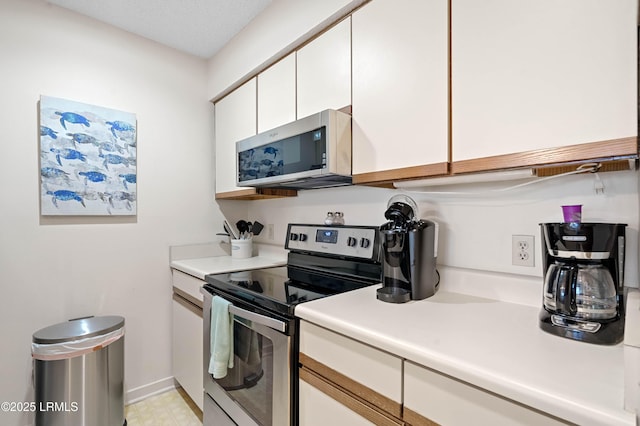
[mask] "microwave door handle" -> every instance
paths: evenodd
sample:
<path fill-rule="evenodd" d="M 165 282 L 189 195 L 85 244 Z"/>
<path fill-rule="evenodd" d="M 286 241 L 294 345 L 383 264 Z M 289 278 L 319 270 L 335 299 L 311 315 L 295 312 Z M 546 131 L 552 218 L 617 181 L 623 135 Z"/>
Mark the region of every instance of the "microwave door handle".
<path fill-rule="evenodd" d="M 254 313 L 238 307 L 234 305 L 229 305 L 229 312 L 240 317 L 265 326 L 281 332 L 286 332 L 286 323 L 273 318 Z"/>

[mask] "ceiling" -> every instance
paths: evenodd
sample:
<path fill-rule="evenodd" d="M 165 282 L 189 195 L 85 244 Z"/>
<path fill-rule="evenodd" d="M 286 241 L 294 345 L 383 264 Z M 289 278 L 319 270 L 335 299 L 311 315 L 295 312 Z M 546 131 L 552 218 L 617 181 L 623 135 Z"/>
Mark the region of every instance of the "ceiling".
<path fill-rule="evenodd" d="M 91 0 L 46 0 L 50 3 L 79 13 L 187 53 L 204 58 L 210 58 L 239 32 L 255 17 L 270 4 L 272 0 L 107 0 L 100 1 Z"/>

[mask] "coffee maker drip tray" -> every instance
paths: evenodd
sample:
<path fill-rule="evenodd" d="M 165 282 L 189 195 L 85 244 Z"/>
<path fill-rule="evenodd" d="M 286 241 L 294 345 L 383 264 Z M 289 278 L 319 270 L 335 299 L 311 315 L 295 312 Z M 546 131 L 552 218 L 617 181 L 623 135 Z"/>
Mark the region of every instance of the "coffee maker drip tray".
<path fill-rule="evenodd" d="M 621 316 L 611 320 L 599 320 L 593 321 L 576 319 L 576 318 L 549 312 L 543 308 L 540 313 L 539 318 L 539 324 L 541 329 L 549 333 L 559 336 L 588 343 L 604 345 L 613 345 L 620 342 L 624 333 L 625 317 Z"/>
<path fill-rule="evenodd" d="M 559 315 L 551 315 L 551 321 L 554 326 L 564 327 L 568 329 L 583 332 L 594 333 L 601 329 L 601 323 L 587 322 L 566 318 Z"/>
<path fill-rule="evenodd" d="M 392 303 L 403 303 L 407 302 L 411 300 L 411 293 L 410 291 L 400 287 L 391 287 L 385 286 L 377 289 L 377 299 L 385 302 Z"/>

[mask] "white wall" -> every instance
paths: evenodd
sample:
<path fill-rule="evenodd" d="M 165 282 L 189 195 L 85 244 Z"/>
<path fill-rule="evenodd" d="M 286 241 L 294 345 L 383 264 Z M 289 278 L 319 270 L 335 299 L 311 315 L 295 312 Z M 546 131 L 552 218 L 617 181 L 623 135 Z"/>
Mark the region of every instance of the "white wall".
<path fill-rule="evenodd" d="M 33 332 L 46 326 L 83 315 L 123 315 L 126 319 L 126 355 L 125 386 L 128 391 L 171 377 L 171 284 L 168 263 L 169 245 L 211 241 L 223 218 L 213 199 L 212 108 L 206 96 L 207 62 L 178 52 L 38 0 L 2 0 L 0 7 L 0 56 L 2 60 L 2 78 L 0 82 L 0 128 L 2 132 L 0 168 L 0 277 L 0 337 L 3 341 L 0 368 L 0 401 L 32 401 L 30 344 Z M 137 113 L 138 138 L 138 215 L 131 218 L 44 218 L 39 215 L 39 164 L 38 99 L 41 94 Z M 0 425 L 29 424 L 28 415 L 0 413 Z"/>
<path fill-rule="evenodd" d="M 300 191 L 295 198 L 256 201 L 249 205 L 249 217 L 262 223 L 275 225 L 276 244 L 283 244 L 288 222 L 322 223 L 328 211 L 343 211 L 346 224 L 359 225 L 380 225 L 385 222 L 384 213 L 389 199 L 396 194 L 405 193 L 418 202 L 423 217 L 435 219 L 440 225 L 438 264 L 444 271 L 442 283 L 443 288 L 494 297 L 539 307 L 542 282 L 542 258 L 539 222 L 562 222 L 561 206 L 565 204 L 583 204 L 583 222 L 610 222 L 627 224 L 627 241 L 626 285 L 638 287 L 638 236 L 639 222 L 638 171 L 598 173 L 605 186 L 604 194 L 596 194 L 594 190 L 595 177 L 591 174 L 568 176 L 502 192 L 496 190 L 515 186 L 523 182 L 517 181 L 500 184 L 480 184 L 420 189 L 431 193 L 424 193 L 354 186 L 331 189 Z M 535 239 L 535 267 L 511 266 L 511 235 L 533 235 Z M 258 240 L 269 243 L 262 234 Z M 487 281 L 496 282 L 495 286 L 486 285 Z"/>

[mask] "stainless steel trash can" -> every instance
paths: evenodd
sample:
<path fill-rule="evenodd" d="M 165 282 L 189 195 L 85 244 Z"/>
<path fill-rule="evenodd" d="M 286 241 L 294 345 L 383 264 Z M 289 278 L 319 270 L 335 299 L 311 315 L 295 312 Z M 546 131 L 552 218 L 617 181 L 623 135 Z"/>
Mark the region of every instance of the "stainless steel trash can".
<path fill-rule="evenodd" d="M 36 413 L 36 426 L 118 426 L 127 425 L 124 413 L 124 318 L 119 316 L 103 316 L 81 318 L 43 328 L 33 334 L 32 353 L 34 361 L 34 378 Z"/>

